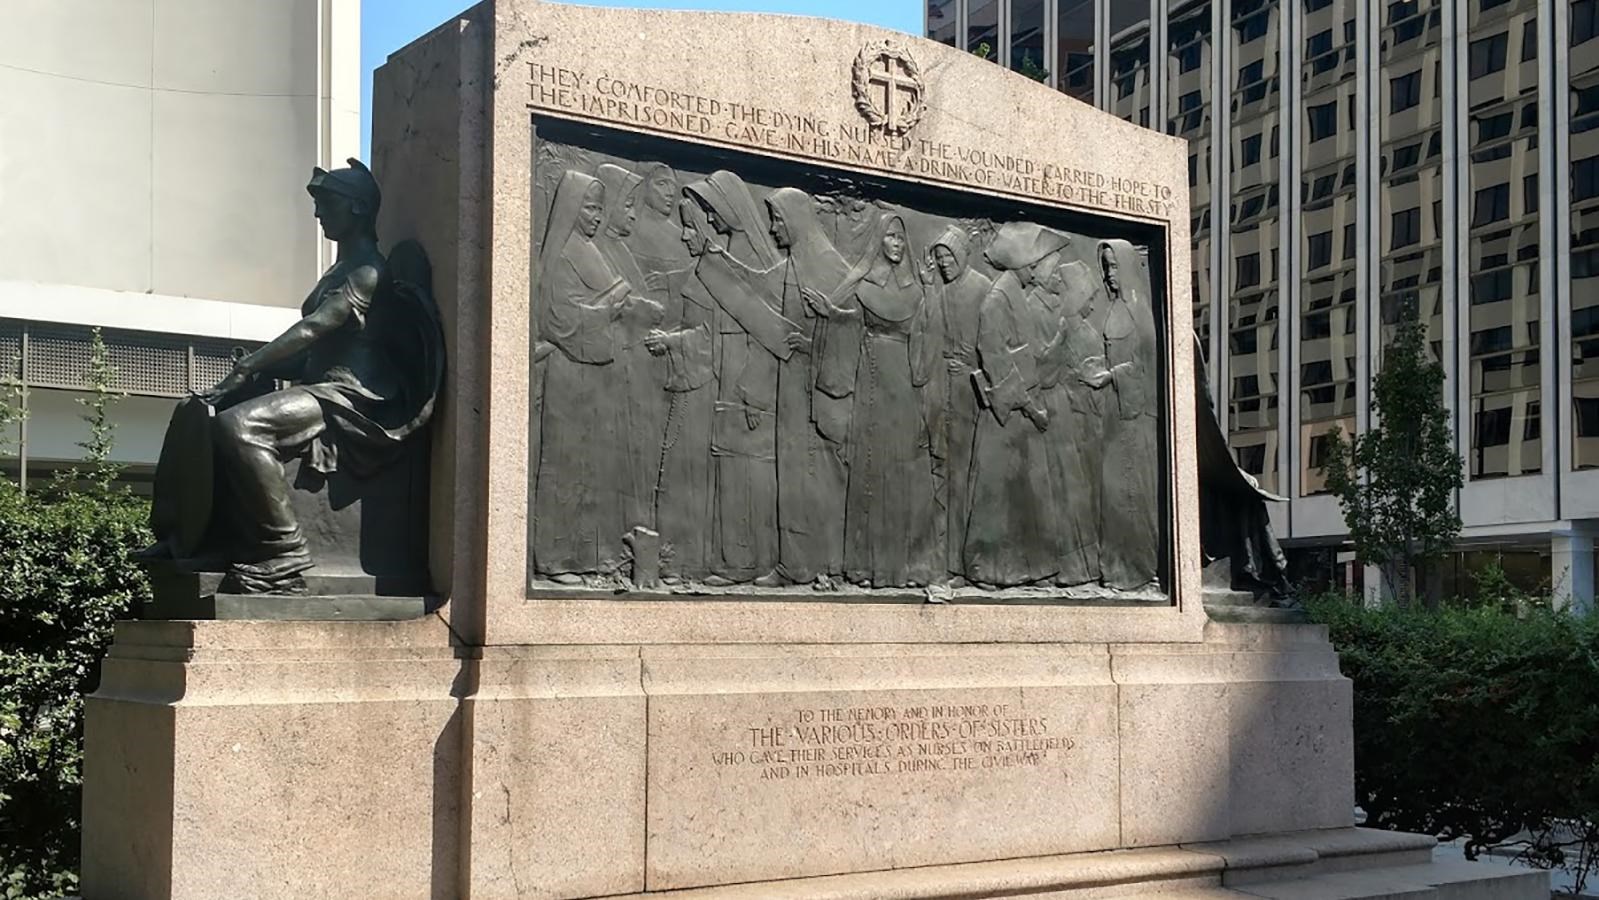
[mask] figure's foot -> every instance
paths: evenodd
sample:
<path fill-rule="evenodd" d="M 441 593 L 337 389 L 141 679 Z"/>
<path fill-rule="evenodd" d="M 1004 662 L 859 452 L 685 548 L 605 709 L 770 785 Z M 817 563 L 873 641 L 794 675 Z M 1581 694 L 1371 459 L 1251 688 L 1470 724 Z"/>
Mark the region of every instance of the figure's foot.
<path fill-rule="evenodd" d="M 315 563 L 308 550 L 303 547 L 258 562 L 229 564 L 220 588 L 224 593 L 302 595 L 307 589 L 302 573 L 313 567 Z"/>
<path fill-rule="evenodd" d="M 585 580 L 582 576 L 575 573 L 560 573 L 551 576 L 551 580 L 559 585 L 566 586 L 581 586 L 585 584 Z"/>
<path fill-rule="evenodd" d="M 769 588 L 773 588 L 790 586 L 793 582 L 779 570 L 775 569 L 770 572 L 754 580 L 753 584 L 758 587 Z"/>
<path fill-rule="evenodd" d="M 172 548 L 164 539 L 144 548 L 130 553 L 130 559 L 137 561 L 148 561 L 171 560 L 175 558 Z"/>
<path fill-rule="evenodd" d="M 705 577 L 702 582 L 705 586 L 712 587 L 728 587 L 734 585 L 735 582 L 721 575 L 712 574 Z"/>

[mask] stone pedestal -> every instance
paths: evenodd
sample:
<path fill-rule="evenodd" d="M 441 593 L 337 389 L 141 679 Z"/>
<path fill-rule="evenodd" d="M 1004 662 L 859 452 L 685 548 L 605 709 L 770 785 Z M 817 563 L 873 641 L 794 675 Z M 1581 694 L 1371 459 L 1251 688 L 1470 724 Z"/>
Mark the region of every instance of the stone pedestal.
<path fill-rule="evenodd" d="M 82 887 L 85 898 L 348 897 L 452 897 L 459 850 L 458 818 L 462 795 L 461 666 L 443 623 L 431 617 L 404 623 L 122 622 L 87 712 Z"/>
<path fill-rule="evenodd" d="M 180 897 L 582 898 L 632 894 L 706 897 L 851 897 L 1050 896 L 1139 896 L 1180 887 L 1198 896 L 1312 896 L 1247 886 L 1324 879 L 1353 868 L 1374 884 L 1458 881 L 1493 871 L 1429 866 L 1431 839 L 1353 829 L 1351 695 L 1321 626 L 1211 624 L 1199 644 L 777 645 L 718 646 L 665 644 L 461 647 L 436 616 L 408 623 L 124 622 L 88 714 L 83 896 L 175 899 Z M 1532 897 L 1538 873 L 1526 873 L 1475 897 Z"/>

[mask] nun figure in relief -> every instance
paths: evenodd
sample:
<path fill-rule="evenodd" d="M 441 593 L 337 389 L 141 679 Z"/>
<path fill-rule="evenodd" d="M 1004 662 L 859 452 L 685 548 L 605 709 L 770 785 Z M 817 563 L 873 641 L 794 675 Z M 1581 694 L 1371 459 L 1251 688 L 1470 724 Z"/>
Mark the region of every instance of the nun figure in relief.
<path fill-rule="evenodd" d="M 817 389 L 815 349 L 828 346 L 830 322 L 818 313 L 816 299 L 836 292 L 851 269 L 834 247 L 819 221 L 815 199 L 800 189 L 784 187 L 767 197 L 773 240 L 788 256 L 773 284 L 780 293 L 782 317 L 803 325 L 790 339 L 794 354 L 778 364 L 776 420 L 779 550 L 779 565 L 773 583 L 806 583 L 822 575 L 839 575 L 843 571 L 845 495 L 847 474 L 844 453 L 851 399 L 833 397 Z"/>
<path fill-rule="evenodd" d="M 659 305 L 635 294 L 594 243 L 605 221 L 605 185 L 596 178 L 568 170 L 557 184 L 539 259 L 536 305 L 540 338 L 555 348 L 549 355 L 542 411 L 541 450 L 534 490 L 534 564 L 538 572 L 565 584 L 582 584 L 584 575 L 615 573 L 624 560 L 623 539 L 638 504 L 629 478 L 624 415 L 625 380 L 617 363 L 617 325 L 635 317 L 647 320 L 660 313 Z"/>
<path fill-rule="evenodd" d="M 952 224 L 932 244 L 933 262 L 943 286 L 943 312 L 945 336 L 943 346 L 947 403 L 944 416 L 948 460 L 945 503 L 946 521 L 946 566 L 952 574 L 962 571 L 961 558 L 969 507 L 969 485 L 974 439 L 981 410 L 972 378 L 979 371 L 977 342 L 980 305 L 993 286 L 992 279 L 970 265 L 971 237 L 963 228 Z"/>
<path fill-rule="evenodd" d="M 714 514 L 714 491 L 711 436 L 717 395 L 714 373 L 714 322 L 717 304 L 702 281 L 690 274 L 674 292 L 678 309 L 670 325 L 650 332 L 645 339 L 646 349 L 666 363 L 665 389 L 669 397 L 667 418 L 659 449 L 659 480 L 654 501 L 656 523 L 662 542 L 671 552 L 662 554 L 663 581 L 704 580 L 713 574 L 709 542 Z M 703 209 L 691 199 L 679 199 L 677 240 L 684 248 L 685 258 L 693 261 L 713 254 L 713 232 Z"/>
<path fill-rule="evenodd" d="M 1047 399 L 1051 420 L 1063 434 L 1051 442 L 1051 456 L 1057 482 L 1070 501 L 1062 512 L 1061 567 L 1055 582 L 1069 587 L 1101 581 L 1100 542 L 1103 453 L 1104 397 L 1109 379 L 1104 360 L 1103 322 L 1109 305 L 1098 272 L 1082 261 L 1073 259 L 1055 267 L 1038 291 L 1050 315 L 1061 323 L 1062 331 L 1041 362 L 1041 381 L 1048 386 Z"/>
<path fill-rule="evenodd" d="M 880 217 L 873 251 L 856 265 L 828 303 L 833 319 L 861 318 L 864 327 L 854 367 L 854 401 L 848 445 L 849 470 L 845 519 L 845 575 L 851 582 L 873 587 L 921 586 L 944 580 L 944 561 L 939 542 L 944 526 L 936 498 L 932 439 L 924 393 L 938 390 L 933 378 L 942 358 L 942 322 L 926 293 L 902 216 L 887 213 Z"/>
<path fill-rule="evenodd" d="M 712 454 L 716 461 L 715 506 L 712 535 L 712 583 L 746 582 L 772 574 L 778 563 L 775 405 L 778 361 L 788 359 L 795 352 L 789 337 L 802 329 L 779 314 L 780 301 L 769 288 L 770 276 L 781 260 L 746 184 L 736 175 L 724 169 L 685 187 L 684 194 L 699 205 L 718 238 L 698 260 L 695 273 L 717 304 L 713 343 L 714 366 L 719 382 L 712 434 Z"/>
<path fill-rule="evenodd" d="M 1067 501 L 1050 456 L 1050 442 L 1073 438 L 1054 430 L 1039 374 L 1039 358 L 1059 333 L 1059 321 L 1050 318 L 1028 297 L 1067 243 L 1065 235 L 1030 223 L 1008 223 L 1000 228 L 986 258 L 1002 272 L 981 304 L 976 347 L 981 371 L 973 377 L 986 411 L 976 427 L 970 484 L 970 498 L 963 557 L 966 578 L 983 585 L 1000 587 L 1030 584 L 1053 578 L 1060 571 L 1060 516 Z"/>
<path fill-rule="evenodd" d="M 1158 518 L 1160 452 L 1158 447 L 1157 332 L 1149 295 L 1139 292 L 1141 264 L 1134 246 L 1120 239 L 1101 242 L 1097 251 L 1106 295 L 1109 301 L 1103 326 L 1107 390 L 1105 408 L 1100 560 L 1105 585 L 1131 591 L 1150 585 L 1157 579 L 1161 531 Z"/>
<path fill-rule="evenodd" d="M 661 440 L 665 427 L 669 398 L 664 388 L 666 370 L 664 361 L 651 355 L 643 340 L 664 318 L 664 309 L 657 304 L 651 317 L 634 316 L 617 327 L 617 361 L 626 390 L 611 402 L 624 404 L 622 423 L 628 461 L 629 497 L 635 502 L 628 521 L 633 525 L 656 529 L 654 508 L 659 468 Z M 647 278 L 626 241 L 634 229 L 637 216 L 636 199 L 643 178 L 620 166 L 607 163 L 598 167 L 596 174 L 605 189 L 606 202 L 605 223 L 594 244 L 628 286 L 629 294 L 648 296 Z"/>

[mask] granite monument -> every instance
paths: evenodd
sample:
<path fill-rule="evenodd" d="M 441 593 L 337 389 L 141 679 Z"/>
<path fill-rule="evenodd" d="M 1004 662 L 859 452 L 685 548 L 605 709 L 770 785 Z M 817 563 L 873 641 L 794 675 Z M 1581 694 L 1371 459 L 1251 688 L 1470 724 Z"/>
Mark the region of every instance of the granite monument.
<path fill-rule="evenodd" d="M 843 22 L 785 17 L 587 8 L 533 0 L 488 0 L 397 52 L 375 75 L 372 164 L 386 191 L 380 232 L 427 247 L 451 370 L 431 421 L 426 562 L 444 607 L 410 622 L 142 621 L 122 624 L 87 716 L 83 884 L 86 897 L 702 898 L 1418 896 L 1534 898 L 1542 876 L 1431 862 L 1432 838 L 1355 829 L 1350 687 L 1321 626 L 1211 620 L 1204 605 L 1186 148 L 957 49 Z"/>

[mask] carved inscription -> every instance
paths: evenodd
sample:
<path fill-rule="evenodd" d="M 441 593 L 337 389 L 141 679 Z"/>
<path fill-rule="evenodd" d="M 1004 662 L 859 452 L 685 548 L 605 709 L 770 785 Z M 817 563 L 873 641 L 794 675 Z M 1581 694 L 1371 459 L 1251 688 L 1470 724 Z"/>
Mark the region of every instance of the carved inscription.
<path fill-rule="evenodd" d="M 964 773 L 1032 767 L 1063 761 L 1076 745 L 1071 737 L 1051 730 L 1049 717 L 1030 715 L 1009 705 L 979 703 L 796 709 L 788 722 L 746 727 L 738 745 L 710 752 L 710 761 L 716 768 L 757 773 L 760 780 L 870 778 L 922 773 Z"/>
<path fill-rule="evenodd" d="M 813 114 L 780 110 L 615 78 L 607 74 L 533 63 L 530 67 L 530 108 L 581 114 L 591 118 L 771 151 L 867 167 L 1157 219 L 1171 219 L 1176 213 L 1173 188 L 1127 173 L 1103 173 L 985 148 L 926 140 L 875 127 L 866 121 L 831 121 Z"/>

